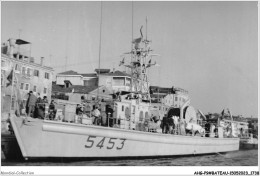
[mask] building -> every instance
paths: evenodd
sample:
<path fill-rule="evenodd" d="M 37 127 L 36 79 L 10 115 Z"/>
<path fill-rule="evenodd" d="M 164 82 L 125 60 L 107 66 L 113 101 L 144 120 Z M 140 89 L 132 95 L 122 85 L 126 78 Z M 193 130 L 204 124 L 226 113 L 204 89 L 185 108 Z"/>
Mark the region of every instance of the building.
<path fill-rule="evenodd" d="M 66 81 L 67 80 L 71 82 L 72 85 L 96 86 L 98 85 L 98 78 L 96 73 L 86 74 L 81 74 L 71 70 L 67 71 L 61 73 L 58 73 L 56 76 L 56 84 L 59 85 L 65 85 L 67 88 L 68 86 L 67 84 L 66 86 L 64 81 Z"/>
<path fill-rule="evenodd" d="M 92 100 L 96 100 L 96 97 L 99 97 L 99 99 L 104 101 L 108 101 L 112 100 L 112 92 L 108 90 L 105 86 L 91 86 L 77 85 L 73 85 L 69 84 L 69 87 L 67 87 L 53 83 L 52 88 L 52 99 L 61 99 L 66 100 L 77 103 L 81 103 L 81 100 L 82 98 L 87 101 Z"/>
<path fill-rule="evenodd" d="M 128 74 L 124 72 L 118 71 L 110 72 L 110 70 L 104 71 L 103 69 L 102 72 L 100 72 L 98 83 L 100 86 L 103 85 L 107 87 L 110 90 L 114 92 L 125 91 L 130 91 L 131 89 L 131 75 Z M 98 73 L 99 71 L 98 69 L 94 70 Z"/>
<path fill-rule="evenodd" d="M 95 72 L 97 73 L 78 73 L 72 70 L 56 74 L 56 84 L 61 86 L 68 87 L 70 83 L 72 85 L 89 86 L 91 87 L 96 86 L 105 86 L 108 90 L 113 92 L 124 91 L 130 91 L 131 85 L 131 76 L 125 73 L 120 71 L 110 72 L 110 69 L 96 69 Z"/>
<path fill-rule="evenodd" d="M 3 103 L 6 109 L 9 105 L 10 107 L 10 103 L 11 91 L 13 96 L 12 105 L 13 109 L 15 105 L 14 101 L 18 99 L 26 103 L 27 97 L 27 92 L 32 91 L 36 93 L 40 93 L 41 97 L 47 96 L 50 102 L 51 97 L 52 85 L 52 79 L 54 70 L 50 67 L 44 66 L 44 58 L 41 58 L 41 63 L 35 63 L 33 57 L 31 57 L 30 51 L 23 49 L 22 45 L 28 45 L 31 43 L 20 39 L 9 39 L 7 43 L 3 43 L 1 47 L 1 85 L 2 91 L 1 91 Z M 11 84 L 13 81 L 13 87 Z"/>

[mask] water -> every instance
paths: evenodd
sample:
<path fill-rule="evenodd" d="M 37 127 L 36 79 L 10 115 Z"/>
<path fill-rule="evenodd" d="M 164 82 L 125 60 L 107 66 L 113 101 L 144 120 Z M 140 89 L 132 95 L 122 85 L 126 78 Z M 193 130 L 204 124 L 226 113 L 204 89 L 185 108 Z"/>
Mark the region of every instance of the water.
<path fill-rule="evenodd" d="M 57 159 L 54 161 L 47 160 L 15 161 L 11 161 L 5 160 L 3 156 L 1 158 L 2 162 L 2 166 L 258 166 L 258 150 L 241 150 L 239 151 L 231 152 L 223 154 L 219 154 L 196 156 L 175 157 L 167 158 L 145 159 L 124 159 L 96 160 L 74 161 L 66 161 L 62 159 Z"/>

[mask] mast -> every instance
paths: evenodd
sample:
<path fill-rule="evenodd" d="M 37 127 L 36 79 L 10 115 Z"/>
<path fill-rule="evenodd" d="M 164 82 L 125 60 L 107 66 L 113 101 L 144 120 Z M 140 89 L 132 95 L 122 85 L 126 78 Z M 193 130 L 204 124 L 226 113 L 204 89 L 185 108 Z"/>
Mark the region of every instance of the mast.
<path fill-rule="evenodd" d="M 143 95 L 145 98 L 151 102 L 149 87 L 149 82 L 148 78 L 147 71 L 150 67 L 157 65 L 156 62 L 152 63 L 152 56 L 156 56 L 154 54 L 150 54 L 151 50 L 149 45 L 150 41 L 148 40 L 147 33 L 147 17 L 146 20 L 146 35 L 144 38 L 142 32 L 142 25 L 140 29 L 140 34 L 141 36 L 139 38 L 133 39 L 131 48 L 131 52 L 125 53 L 126 54 L 130 54 L 131 60 L 130 64 L 126 65 L 122 64 L 126 67 L 132 68 L 131 69 L 131 90 L 132 92 L 136 92 Z M 132 24 L 133 22 L 133 15 L 132 17 Z"/>

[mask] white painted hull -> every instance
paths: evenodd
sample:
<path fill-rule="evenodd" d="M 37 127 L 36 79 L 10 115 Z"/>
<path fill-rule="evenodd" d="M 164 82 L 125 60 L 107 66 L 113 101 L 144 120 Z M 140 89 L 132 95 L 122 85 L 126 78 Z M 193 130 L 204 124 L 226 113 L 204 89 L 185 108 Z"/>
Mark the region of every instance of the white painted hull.
<path fill-rule="evenodd" d="M 29 119 L 29 122 L 23 124 L 21 118 L 15 117 L 11 117 L 11 122 L 19 145 L 22 153 L 23 157 L 27 158 L 38 157 L 138 157 L 161 156 L 186 155 L 197 154 L 206 154 L 220 152 L 225 152 L 234 151 L 239 149 L 239 138 L 210 138 L 202 137 L 182 136 L 166 134 L 152 133 L 112 128 L 95 126 L 89 126 L 78 124 L 50 121 L 44 121 L 37 119 Z"/>

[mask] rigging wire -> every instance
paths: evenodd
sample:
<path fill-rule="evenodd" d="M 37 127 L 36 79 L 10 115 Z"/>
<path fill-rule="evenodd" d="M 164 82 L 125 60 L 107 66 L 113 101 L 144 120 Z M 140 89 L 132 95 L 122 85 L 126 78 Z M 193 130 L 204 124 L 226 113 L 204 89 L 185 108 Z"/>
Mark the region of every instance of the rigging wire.
<path fill-rule="evenodd" d="M 100 36 L 99 41 L 99 63 L 98 68 L 99 66 L 99 70 L 98 73 L 99 71 L 98 76 L 98 83 L 100 79 L 100 68 L 101 54 L 101 46 L 102 32 L 102 5 L 103 5 L 101 0 L 101 10 L 100 14 L 101 12 L 100 19 L 100 34 L 99 38 Z M 97 96 L 97 101 L 99 98 L 99 83 L 98 85 Z"/>
<path fill-rule="evenodd" d="M 69 34 L 69 9 L 67 5 L 67 22 L 66 20 L 67 24 L 66 22 L 67 27 L 66 25 L 67 32 L 66 39 L 66 43 L 65 58 L 65 68 L 64 66 L 65 70 L 66 71 L 67 71 L 67 67 L 68 57 L 68 48 Z"/>
<path fill-rule="evenodd" d="M 133 16 L 134 13 L 134 9 L 133 11 L 134 7 L 134 1 L 132 1 L 132 42 L 133 40 L 133 26 L 134 14 Z M 133 91 L 133 68 L 131 68 L 131 86 L 130 84 L 131 88 L 130 86 L 130 91 Z M 131 63 L 133 63 L 133 45 L 131 41 Z"/>

